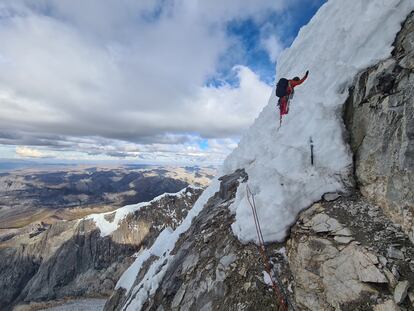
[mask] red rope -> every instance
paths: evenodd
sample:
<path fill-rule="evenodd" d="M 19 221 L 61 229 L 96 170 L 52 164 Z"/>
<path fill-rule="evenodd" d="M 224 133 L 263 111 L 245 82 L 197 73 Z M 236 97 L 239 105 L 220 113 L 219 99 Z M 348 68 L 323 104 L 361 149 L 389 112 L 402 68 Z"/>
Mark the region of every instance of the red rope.
<path fill-rule="evenodd" d="M 280 306 L 282 306 L 283 310 L 288 311 L 288 306 L 286 300 L 281 291 L 278 287 L 271 272 L 270 261 L 266 253 L 262 231 L 261 229 L 253 194 L 252 193 L 247 183 L 246 186 L 247 199 L 252 209 L 254 221 L 255 222 L 256 232 L 258 237 L 259 247 L 259 251 L 262 257 L 265 267 L 265 269 L 268 274 L 270 278 L 272 283 L 272 287 L 277 298 Z M 250 197 L 253 199 L 251 203 Z"/>

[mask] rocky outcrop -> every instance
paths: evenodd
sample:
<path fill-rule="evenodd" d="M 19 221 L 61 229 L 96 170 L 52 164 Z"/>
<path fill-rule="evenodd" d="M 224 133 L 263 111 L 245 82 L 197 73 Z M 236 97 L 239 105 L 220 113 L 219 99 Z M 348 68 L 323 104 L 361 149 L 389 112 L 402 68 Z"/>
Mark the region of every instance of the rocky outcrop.
<path fill-rule="evenodd" d="M 131 256 L 142 248 L 150 245 L 162 230 L 168 226 L 173 228 L 177 227 L 202 192 L 200 188 L 188 187 L 177 195 L 164 195 L 144 206 L 119 221 L 117 229 L 107 236 L 102 236 L 99 228 L 92 219 L 86 219 L 79 221 L 57 222 L 35 236 L 28 234 L 14 237 L 10 244 L 16 246 L 0 249 L 0 306 L 0 310 L 8 310 L 18 303 L 27 303 L 35 301 L 52 300 L 65 297 L 94 296 L 104 296 L 110 294 L 120 276 L 133 260 Z M 110 223 L 114 221 L 114 212 L 104 215 Z"/>
<path fill-rule="evenodd" d="M 410 310 L 410 303 L 406 297 L 408 288 L 414 284 L 414 246 L 410 241 L 399 225 L 392 223 L 379 207 L 369 202 L 360 195 L 356 194 L 349 197 L 341 198 L 333 202 L 321 202 L 302 212 L 296 224 L 291 231 L 291 235 L 287 243 L 289 265 L 294 279 L 295 301 L 301 310 L 381 310 L 383 304 L 397 308 L 398 303 L 402 309 Z M 400 284 L 406 284 L 405 298 L 395 299 L 395 293 L 402 298 Z"/>
<path fill-rule="evenodd" d="M 395 48 L 391 57 L 360 73 L 357 77 L 346 105 L 345 120 L 350 136 L 350 143 L 354 156 L 355 173 L 359 187 L 363 195 L 378 203 L 393 220 L 400 224 L 414 243 L 414 87 L 414 13 L 412 13 L 404 24 L 394 43 Z"/>

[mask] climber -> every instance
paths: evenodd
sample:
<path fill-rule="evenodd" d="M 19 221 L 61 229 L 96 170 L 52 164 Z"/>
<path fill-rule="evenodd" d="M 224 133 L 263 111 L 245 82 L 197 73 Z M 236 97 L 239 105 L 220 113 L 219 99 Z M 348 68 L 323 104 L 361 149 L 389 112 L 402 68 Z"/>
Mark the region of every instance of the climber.
<path fill-rule="evenodd" d="M 278 105 L 280 110 L 280 119 L 284 115 L 288 114 L 289 110 L 289 102 L 290 100 L 293 96 L 295 87 L 301 84 L 307 79 L 309 72 L 310 71 L 306 71 L 305 76 L 301 79 L 298 78 L 300 77 L 294 77 L 294 78 L 290 80 L 283 78 L 281 78 L 277 84 L 276 89 L 276 96 L 279 97 Z"/>

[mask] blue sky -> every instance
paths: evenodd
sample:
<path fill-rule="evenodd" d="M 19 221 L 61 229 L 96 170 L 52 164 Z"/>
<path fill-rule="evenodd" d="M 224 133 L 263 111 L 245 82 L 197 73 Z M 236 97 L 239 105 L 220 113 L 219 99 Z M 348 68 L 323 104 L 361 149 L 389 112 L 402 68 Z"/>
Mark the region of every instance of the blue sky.
<path fill-rule="evenodd" d="M 229 0 L 194 1 L 190 0 L 143 0 L 138 2 L 126 0 L 106 0 L 103 6 L 100 0 L 17 1 L 0 3 L 0 40 L 5 43 L 0 46 L 0 158 L 62 160 L 103 160 L 198 164 L 220 163 L 237 144 L 240 137 L 267 103 L 275 77 L 275 65 L 282 50 L 291 44 L 301 27 L 306 24 L 325 1 L 317 0 L 259 0 L 252 2 Z"/>
<path fill-rule="evenodd" d="M 265 48 L 261 45 L 262 28 L 266 28 L 266 32 L 278 34 L 283 48 L 289 47 L 298 33 L 302 26 L 307 24 L 319 8 L 326 0 L 306 1 L 297 2 L 288 10 L 281 13 L 270 13 L 264 20 L 256 21 L 252 18 L 240 20 L 232 20 L 227 25 L 227 33 L 232 37 L 236 37 L 241 44 L 244 52 L 242 56 L 235 61 L 230 55 L 231 62 L 225 55 L 223 58 L 221 67 L 216 76 L 216 80 L 214 77 L 206 82 L 215 85 L 219 84 L 221 79 L 235 86 L 238 86 L 238 80 L 231 74 L 230 69 L 236 64 L 247 66 L 260 76 L 260 79 L 270 85 L 273 85 L 275 76 L 275 66 L 276 62 L 272 60 Z"/>

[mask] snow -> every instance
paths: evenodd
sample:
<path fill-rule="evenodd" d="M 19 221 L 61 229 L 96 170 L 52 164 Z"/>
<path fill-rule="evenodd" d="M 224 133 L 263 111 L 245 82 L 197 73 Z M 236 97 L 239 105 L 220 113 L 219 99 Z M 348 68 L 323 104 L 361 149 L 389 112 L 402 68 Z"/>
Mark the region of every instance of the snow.
<path fill-rule="evenodd" d="M 267 285 L 272 286 L 272 281 L 271 277 L 266 271 L 262 271 L 263 278 L 263 282 Z"/>
<path fill-rule="evenodd" d="M 167 196 L 175 196 L 192 195 L 189 193 L 186 194 L 188 188 L 201 189 L 197 187 L 193 186 L 189 186 L 176 193 L 165 193 L 156 197 L 148 202 L 143 202 L 122 207 L 114 211 L 104 213 L 92 214 L 84 218 L 84 220 L 93 220 L 98 228 L 100 229 L 100 233 L 101 237 L 107 236 L 113 233 L 117 229 L 119 224 L 127 215 L 135 212 L 139 210 L 144 207 L 146 207 L 163 198 Z M 105 218 L 106 215 L 112 215 L 113 213 L 115 214 L 112 221 L 112 217 L 108 217 L 111 221 L 110 221 Z"/>
<path fill-rule="evenodd" d="M 287 252 L 286 247 L 282 247 L 276 251 L 276 253 L 282 255 L 285 260 L 287 260 Z"/>
<path fill-rule="evenodd" d="M 308 80 L 296 88 L 288 116 L 284 117 L 282 126 L 279 131 L 279 113 L 276 106 L 277 100 L 273 92 L 267 105 L 241 140 L 237 148 L 228 156 L 223 166 L 223 173 L 230 173 L 239 168 L 244 168 L 250 177 L 248 183 L 254 195 L 265 241 L 282 241 L 286 236 L 287 231 L 301 210 L 320 200 L 322 195 L 327 192 L 341 191 L 352 168 L 352 160 L 350 151 L 343 137 L 342 107 L 348 95 L 348 88 L 359 71 L 390 56 L 393 41 L 404 20 L 414 8 L 414 0 L 331 0 L 323 5 L 307 26 L 303 27 L 291 47 L 283 52 L 278 61 L 276 82 L 281 77 L 291 78 L 303 75 L 306 70 L 310 71 Z M 231 209 L 236 215 L 236 220 L 232 227 L 234 233 L 242 242 L 257 241 L 251 209 L 246 198 L 246 184 L 241 184 L 237 191 L 236 199 Z M 314 144 L 315 166 L 310 165 L 310 140 L 311 136 Z"/>
<path fill-rule="evenodd" d="M 202 194 L 187 215 L 183 222 L 173 231 L 170 227 L 162 231 L 152 246 L 139 254 L 132 265 L 124 272 L 117 284 L 116 289 L 121 287 L 126 289 L 128 299 L 122 310 L 140 310 L 146 300 L 150 295 L 154 294 L 157 289 L 160 282 L 164 276 L 174 256 L 170 254 L 174 247 L 176 242 L 181 234 L 188 230 L 194 217 L 196 217 L 203 208 L 208 199 L 219 190 L 219 182 L 216 178 Z M 133 287 L 135 279 L 145 261 L 152 256 L 156 256 L 156 260 L 151 265 L 141 282 Z"/>

